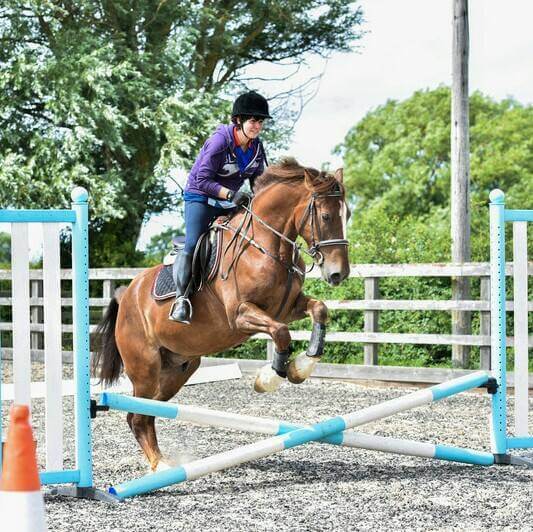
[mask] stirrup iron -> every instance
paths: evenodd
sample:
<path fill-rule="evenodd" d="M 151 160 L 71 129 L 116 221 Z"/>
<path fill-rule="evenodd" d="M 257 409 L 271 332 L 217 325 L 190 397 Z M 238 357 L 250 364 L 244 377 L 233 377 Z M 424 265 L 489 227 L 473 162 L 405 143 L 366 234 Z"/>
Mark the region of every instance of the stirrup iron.
<path fill-rule="evenodd" d="M 179 296 L 179 297 L 175 299 L 170 308 L 168 319 L 172 321 L 179 323 L 190 324 L 190 320 L 192 319 L 193 313 L 193 307 L 190 301 L 187 297 L 183 296 Z M 188 319 L 180 320 L 173 317 L 174 310 L 179 301 L 188 305 L 188 309 L 187 313 Z"/>

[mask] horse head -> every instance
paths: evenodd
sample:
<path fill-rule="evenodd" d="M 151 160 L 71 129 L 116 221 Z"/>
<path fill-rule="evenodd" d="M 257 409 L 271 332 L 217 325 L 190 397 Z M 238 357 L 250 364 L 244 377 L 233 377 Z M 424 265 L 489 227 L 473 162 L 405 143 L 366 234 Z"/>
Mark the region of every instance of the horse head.
<path fill-rule="evenodd" d="M 303 251 L 321 268 L 322 278 L 334 287 L 349 276 L 348 241 L 346 237 L 346 226 L 350 213 L 346 204 L 342 168 L 333 173 L 321 172 L 315 169 L 302 167 L 293 157 L 286 157 L 276 164 L 268 167 L 255 183 L 254 215 L 268 228 L 292 246 L 294 254 L 292 261 L 296 264 L 299 251 Z M 307 244 L 307 250 L 296 244 L 296 236 L 301 236 Z"/>
<path fill-rule="evenodd" d="M 348 250 L 348 241 L 346 237 L 346 227 L 350 214 L 345 199 L 345 189 L 343 183 L 343 172 L 341 168 L 334 173 L 320 172 L 310 168 L 304 168 L 304 185 L 307 192 L 295 209 L 296 226 L 299 234 L 306 242 L 308 246 L 308 252 L 321 270 L 322 277 L 325 281 L 334 286 L 338 285 L 349 276 L 350 272 Z"/>

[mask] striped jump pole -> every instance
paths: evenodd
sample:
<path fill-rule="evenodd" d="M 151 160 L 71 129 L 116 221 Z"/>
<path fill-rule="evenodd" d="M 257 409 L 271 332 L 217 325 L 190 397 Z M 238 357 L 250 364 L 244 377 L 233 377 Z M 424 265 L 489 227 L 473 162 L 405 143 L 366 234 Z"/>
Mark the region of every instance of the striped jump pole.
<path fill-rule="evenodd" d="M 118 410 L 133 413 L 179 420 L 208 426 L 276 436 L 311 426 L 291 423 L 281 420 L 265 418 L 222 411 L 187 405 L 183 405 L 121 395 L 116 393 L 105 392 L 100 395 L 100 404 L 114 410 Z M 345 431 L 323 438 L 318 442 L 357 448 L 427 458 L 431 458 L 480 465 L 491 465 L 495 462 L 491 453 L 444 445 L 438 445 L 410 440 L 372 435 L 350 431 Z"/>
<path fill-rule="evenodd" d="M 138 495 L 175 484 L 196 479 L 202 476 L 266 456 L 313 441 L 318 441 L 350 429 L 379 419 L 451 396 L 464 391 L 484 385 L 488 382 L 490 375 L 486 372 L 480 371 L 376 405 L 342 416 L 334 417 L 307 427 L 299 428 L 290 432 L 243 446 L 180 466 L 147 475 L 109 488 L 109 492 L 121 499 Z"/>

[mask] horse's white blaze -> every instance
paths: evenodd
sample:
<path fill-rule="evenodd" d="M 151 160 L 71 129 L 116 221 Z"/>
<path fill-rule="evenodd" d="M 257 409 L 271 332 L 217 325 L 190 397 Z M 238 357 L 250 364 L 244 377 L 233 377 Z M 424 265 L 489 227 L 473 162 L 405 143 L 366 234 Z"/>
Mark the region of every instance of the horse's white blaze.
<path fill-rule="evenodd" d="M 340 201 L 339 199 L 340 206 L 339 215 L 341 219 L 342 223 L 342 239 L 346 239 L 347 214 L 346 203 L 342 198 Z"/>

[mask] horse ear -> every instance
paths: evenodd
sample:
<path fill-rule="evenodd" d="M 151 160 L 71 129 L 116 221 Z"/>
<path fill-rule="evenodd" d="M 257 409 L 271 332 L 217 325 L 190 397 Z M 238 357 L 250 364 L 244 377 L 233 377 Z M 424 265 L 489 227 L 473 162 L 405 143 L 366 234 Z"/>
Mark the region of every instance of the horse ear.
<path fill-rule="evenodd" d="M 313 188 L 316 177 L 306 168 L 304 168 L 304 177 L 307 188 Z"/>
<path fill-rule="evenodd" d="M 341 183 L 343 183 L 343 168 L 338 168 L 335 172 L 335 178 Z"/>

